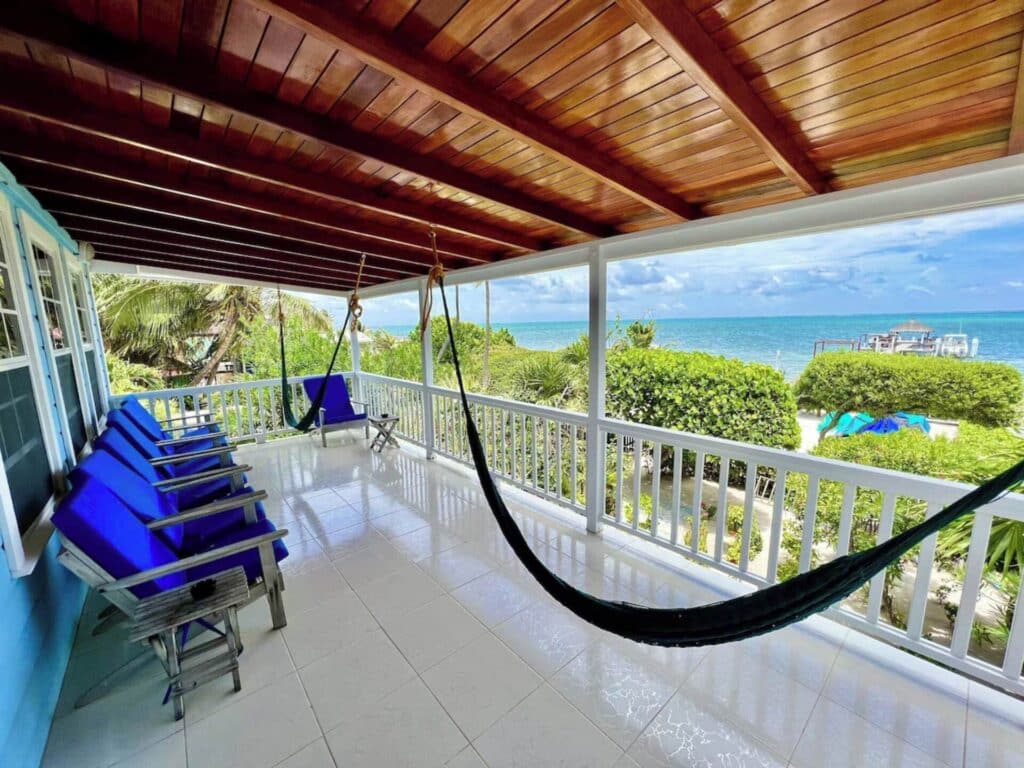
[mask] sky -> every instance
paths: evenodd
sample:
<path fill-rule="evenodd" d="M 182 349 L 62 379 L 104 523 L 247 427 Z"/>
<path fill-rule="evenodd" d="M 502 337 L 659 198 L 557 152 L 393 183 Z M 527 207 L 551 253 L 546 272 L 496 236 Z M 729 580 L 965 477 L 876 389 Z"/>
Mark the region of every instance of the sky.
<path fill-rule="evenodd" d="M 749 317 L 799 315 L 997 311 L 1024 310 L 1024 204 L 1015 204 L 762 242 L 614 262 L 609 265 L 608 312 L 609 318 Z M 507 323 L 587 319 L 587 269 L 580 267 L 492 281 L 492 322 Z M 418 322 L 415 293 L 364 300 L 364 321 L 369 327 L 410 326 Z M 484 293 L 482 285 L 460 288 L 461 316 L 466 319 L 483 321 Z M 309 295 L 314 302 L 332 312 L 339 324 L 344 316 L 344 300 Z"/>

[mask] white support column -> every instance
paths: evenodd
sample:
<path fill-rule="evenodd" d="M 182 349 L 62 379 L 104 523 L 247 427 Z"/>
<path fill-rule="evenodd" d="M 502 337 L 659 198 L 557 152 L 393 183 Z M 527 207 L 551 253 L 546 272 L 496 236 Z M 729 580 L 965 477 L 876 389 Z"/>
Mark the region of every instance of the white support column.
<path fill-rule="evenodd" d="M 430 318 L 426 316 L 425 327 L 421 330 L 422 391 L 423 432 L 427 459 L 434 459 L 434 430 L 432 400 L 433 372 L 433 356 Z M 419 288 L 419 302 L 421 318 L 428 299 L 428 282 L 425 278 L 420 281 Z"/>
<path fill-rule="evenodd" d="M 359 323 L 358 319 L 353 317 L 350 322 L 350 346 L 351 350 L 352 384 L 353 398 L 362 402 L 361 384 L 360 382 L 361 362 L 361 357 L 358 327 Z"/>
<path fill-rule="evenodd" d="M 587 530 L 593 533 L 600 532 L 604 503 L 605 487 L 605 457 L 604 442 L 601 436 L 599 422 L 605 415 L 606 334 L 607 330 L 607 265 L 597 246 L 591 246 L 589 257 L 589 324 L 588 329 L 589 351 L 588 420 L 586 439 L 586 496 Z"/>

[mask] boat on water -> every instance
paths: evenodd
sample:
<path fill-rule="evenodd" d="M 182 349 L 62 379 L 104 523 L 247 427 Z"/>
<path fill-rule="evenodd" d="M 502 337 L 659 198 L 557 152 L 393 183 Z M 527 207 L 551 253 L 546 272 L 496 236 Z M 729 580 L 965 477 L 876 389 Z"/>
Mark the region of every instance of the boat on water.
<path fill-rule="evenodd" d="M 832 347 L 846 348 L 856 351 L 868 351 L 886 354 L 949 357 L 960 359 L 978 356 L 979 338 L 970 339 L 965 333 L 953 333 L 935 336 L 933 329 L 916 320 L 912 319 L 885 332 L 865 333 L 858 339 L 819 339 L 814 342 L 814 356 Z"/>

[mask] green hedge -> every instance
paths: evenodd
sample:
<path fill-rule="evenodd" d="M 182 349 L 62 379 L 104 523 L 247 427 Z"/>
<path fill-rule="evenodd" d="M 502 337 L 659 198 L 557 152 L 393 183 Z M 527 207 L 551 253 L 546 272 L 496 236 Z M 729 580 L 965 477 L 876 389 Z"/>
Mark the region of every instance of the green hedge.
<path fill-rule="evenodd" d="M 796 401 L 803 407 L 845 411 L 865 411 L 880 415 L 900 411 L 919 412 L 935 418 L 963 419 L 989 426 L 1006 426 L 1015 422 L 1024 391 L 1020 373 L 1012 366 L 999 363 L 957 360 L 952 358 L 918 357 L 865 352 L 830 352 L 816 356 L 805 369 L 795 384 Z"/>
<path fill-rule="evenodd" d="M 800 432 L 796 417 L 796 404 L 791 390 L 780 373 L 767 365 L 744 362 L 699 352 L 682 352 L 663 349 L 638 349 L 632 348 L 609 353 L 607 368 L 607 410 L 610 415 L 633 422 L 773 447 L 796 448 L 800 441 Z"/>

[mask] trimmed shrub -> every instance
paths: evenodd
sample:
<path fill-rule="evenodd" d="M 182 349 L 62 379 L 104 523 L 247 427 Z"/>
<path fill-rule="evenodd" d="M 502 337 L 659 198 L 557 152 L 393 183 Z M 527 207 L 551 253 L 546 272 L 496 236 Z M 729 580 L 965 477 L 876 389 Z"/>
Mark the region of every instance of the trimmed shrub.
<path fill-rule="evenodd" d="M 799 445 L 800 432 L 796 417 L 796 404 L 791 390 L 780 373 L 767 365 L 744 362 L 700 352 L 629 348 L 613 352 L 608 355 L 607 391 L 607 411 L 613 416 L 638 423 L 746 442 L 758 445 L 793 449 Z"/>
<path fill-rule="evenodd" d="M 840 351 L 821 354 L 814 358 L 804 370 L 794 387 L 798 403 L 803 407 L 842 411 L 866 411 L 879 416 L 898 411 L 919 412 L 937 418 L 962 419 L 989 426 L 1007 426 L 1015 421 L 1024 390 L 1020 373 L 1012 366 L 1000 363 L 958 360 L 950 358 L 918 357 L 877 353 Z"/>

